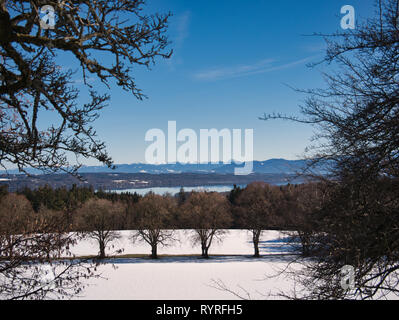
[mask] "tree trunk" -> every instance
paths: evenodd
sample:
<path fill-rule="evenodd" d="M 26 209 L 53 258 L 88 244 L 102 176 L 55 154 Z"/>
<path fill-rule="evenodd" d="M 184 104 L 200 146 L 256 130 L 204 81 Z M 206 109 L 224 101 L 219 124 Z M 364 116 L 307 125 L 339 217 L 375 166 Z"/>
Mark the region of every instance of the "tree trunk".
<path fill-rule="evenodd" d="M 304 232 L 299 232 L 299 235 L 302 247 L 302 254 L 305 258 L 306 257 L 310 256 L 310 236 Z"/>
<path fill-rule="evenodd" d="M 258 243 L 254 243 L 254 256 L 255 258 L 259 258 L 260 256 L 259 250 Z"/>
<path fill-rule="evenodd" d="M 10 237 L 7 242 L 7 246 L 9 247 L 8 252 L 8 256 L 10 259 L 13 258 L 13 250 L 14 244 L 13 246 L 13 241 L 12 237 Z"/>
<path fill-rule="evenodd" d="M 157 245 L 152 245 L 151 256 L 152 259 L 156 259 L 158 258 L 157 253 Z"/>
<path fill-rule="evenodd" d="M 105 257 L 105 245 L 103 241 L 100 241 L 99 246 L 100 244 L 100 254 L 99 258 L 102 259 L 106 258 Z"/>
<path fill-rule="evenodd" d="M 202 257 L 207 259 L 209 258 L 208 251 L 209 248 L 205 245 L 203 245 L 202 248 Z"/>
<path fill-rule="evenodd" d="M 259 258 L 260 257 L 259 248 L 259 242 L 260 238 L 261 230 L 253 230 L 253 236 L 254 252 L 254 256 L 255 258 Z"/>

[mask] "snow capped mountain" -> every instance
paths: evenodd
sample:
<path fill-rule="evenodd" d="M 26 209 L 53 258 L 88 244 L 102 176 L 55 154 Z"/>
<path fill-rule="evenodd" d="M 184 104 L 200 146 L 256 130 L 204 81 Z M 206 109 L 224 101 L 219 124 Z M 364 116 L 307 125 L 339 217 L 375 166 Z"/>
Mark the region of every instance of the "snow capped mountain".
<path fill-rule="evenodd" d="M 174 164 L 166 164 L 156 165 L 140 163 L 134 163 L 130 164 L 115 164 L 116 169 L 114 170 L 110 169 L 105 166 L 84 166 L 78 170 L 81 173 L 138 173 L 161 174 L 197 173 L 202 173 L 206 174 L 210 173 L 229 174 L 233 174 L 235 168 L 243 166 L 243 164 L 225 164 L 221 163 L 215 164 L 182 164 L 178 163 Z M 308 164 L 307 160 L 270 159 L 263 161 L 253 161 L 253 173 L 280 174 L 295 174 L 304 170 Z M 327 165 L 318 165 L 315 169 L 319 173 L 323 173 L 327 172 Z M 33 169 L 28 169 L 27 171 L 32 174 L 43 174 L 39 170 Z M 18 170 L 8 170 L 8 172 L 0 171 L 3 174 L 18 174 Z"/>
<path fill-rule="evenodd" d="M 104 166 L 96 166 L 98 167 L 90 166 L 81 168 L 80 173 L 109 172 L 134 173 L 142 172 L 154 174 L 167 173 L 171 174 L 186 173 L 210 173 L 233 174 L 235 168 L 242 166 L 234 163 L 230 164 L 182 164 L 178 163 L 174 164 L 167 164 L 155 165 L 138 163 L 140 164 L 124 164 L 116 165 L 116 169 L 113 171 Z M 260 173 L 289 174 L 294 174 L 303 171 L 307 165 L 307 160 L 296 160 L 274 159 L 262 161 L 253 161 L 253 173 Z M 318 166 L 318 170 L 324 171 L 322 166 Z"/>

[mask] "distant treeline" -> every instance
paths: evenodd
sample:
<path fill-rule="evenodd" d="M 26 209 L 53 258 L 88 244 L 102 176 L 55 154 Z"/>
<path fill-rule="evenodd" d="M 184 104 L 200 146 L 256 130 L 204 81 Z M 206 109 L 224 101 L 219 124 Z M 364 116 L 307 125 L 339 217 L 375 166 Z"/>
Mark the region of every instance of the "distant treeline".
<path fill-rule="evenodd" d="M 236 186 L 225 196 L 230 217 L 228 224 L 222 226 L 229 229 L 241 229 L 249 227 L 249 218 L 248 211 L 253 211 L 259 224 L 268 229 L 289 229 L 295 226 L 296 216 L 299 220 L 299 213 L 306 206 L 304 202 L 307 194 L 315 188 L 316 184 L 273 186 L 263 182 L 254 182 L 243 188 Z M 119 216 L 118 221 L 115 227 L 119 230 L 128 230 L 134 228 L 135 211 L 136 204 L 144 197 L 136 193 L 120 193 L 95 190 L 91 187 L 79 187 L 75 185 L 70 188 L 53 188 L 47 185 L 33 190 L 29 188 L 25 188 L 15 193 L 25 198 L 30 202 L 33 212 L 37 214 L 44 210 L 52 211 L 66 218 L 68 224 L 75 226 L 82 208 L 89 199 L 105 199 L 124 208 Z M 194 192 L 185 192 L 183 186 L 178 194 L 174 195 L 166 194 L 163 198 L 169 198 L 175 205 L 172 215 L 173 217 L 164 223 L 165 228 L 175 228 L 184 229 L 193 227 L 185 220 L 186 213 L 181 210 L 183 205 Z M 7 186 L 0 186 L 0 198 L 8 195 Z"/>

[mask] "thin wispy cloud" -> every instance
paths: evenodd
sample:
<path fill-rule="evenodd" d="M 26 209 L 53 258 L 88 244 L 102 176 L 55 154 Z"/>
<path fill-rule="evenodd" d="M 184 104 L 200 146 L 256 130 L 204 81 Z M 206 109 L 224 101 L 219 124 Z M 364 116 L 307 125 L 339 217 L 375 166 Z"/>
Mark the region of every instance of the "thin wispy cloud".
<path fill-rule="evenodd" d="M 210 69 L 201 71 L 194 74 L 194 78 L 198 80 L 209 81 L 221 80 L 248 76 L 276 71 L 286 69 L 308 62 L 315 57 L 313 56 L 305 58 L 282 64 L 278 64 L 278 62 L 273 59 L 265 59 L 252 64 L 243 65 L 239 65 L 231 67 L 227 67 L 215 68 Z"/>
<path fill-rule="evenodd" d="M 172 71 L 176 65 L 183 63 L 183 60 L 180 54 L 180 51 L 185 41 L 189 35 L 189 29 L 191 18 L 191 11 L 185 11 L 185 12 L 177 16 L 175 21 L 173 25 L 174 25 L 172 37 L 173 47 L 174 52 L 171 58 L 167 62 Z"/>
<path fill-rule="evenodd" d="M 302 49 L 307 52 L 310 53 L 314 53 L 318 52 L 321 53 L 325 53 L 327 48 L 327 44 L 323 42 L 319 42 L 319 43 L 308 44 L 303 46 Z"/>
<path fill-rule="evenodd" d="M 175 46 L 179 48 L 180 47 L 182 46 L 186 38 L 188 37 L 189 33 L 189 28 L 191 17 L 191 11 L 187 11 L 177 17 L 176 25 L 176 29 Z"/>

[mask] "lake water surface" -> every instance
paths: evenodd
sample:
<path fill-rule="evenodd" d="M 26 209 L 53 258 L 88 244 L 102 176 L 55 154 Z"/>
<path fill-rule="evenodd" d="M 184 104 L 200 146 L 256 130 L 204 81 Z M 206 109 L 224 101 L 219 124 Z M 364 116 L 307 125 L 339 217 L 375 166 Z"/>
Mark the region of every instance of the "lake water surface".
<path fill-rule="evenodd" d="M 180 192 L 181 187 L 153 187 L 149 188 L 137 188 L 133 189 L 115 190 L 111 190 L 111 192 L 121 193 L 123 192 L 136 193 L 140 195 L 144 195 L 151 191 L 157 194 L 162 195 L 168 193 L 173 195 Z M 183 187 L 185 192 L 197 191 L 224 192 L 229 192 L 233 189 L 233 185 L 218 185 L 214 186 L 205 186 L 187 187 Z M 244 185 L 237 185 L 243 188 L 246 186 Z"/>

